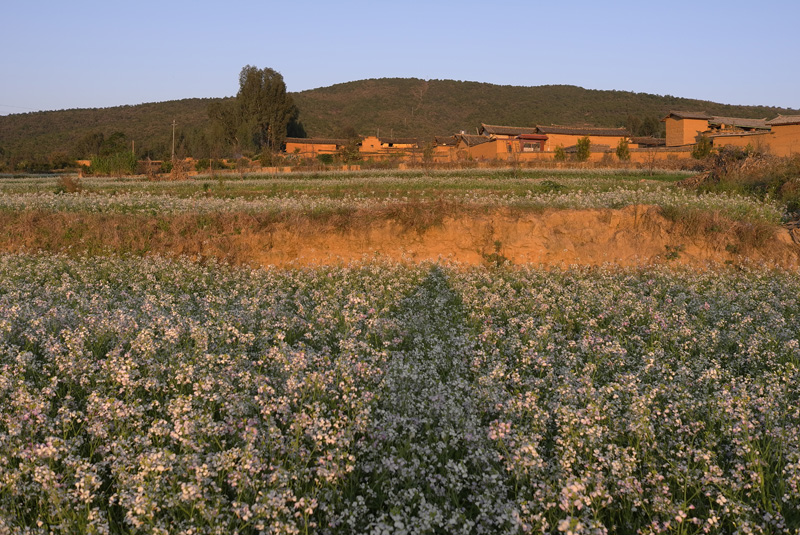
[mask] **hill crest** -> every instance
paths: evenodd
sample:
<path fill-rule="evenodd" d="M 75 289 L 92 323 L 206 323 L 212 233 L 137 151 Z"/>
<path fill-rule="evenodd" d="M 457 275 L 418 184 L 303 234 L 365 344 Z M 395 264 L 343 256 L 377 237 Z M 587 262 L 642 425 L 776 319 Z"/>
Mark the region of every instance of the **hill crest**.
<path fill-rule="evenodd" d="M 705 111 L 710 114 L 748 118 L 771 118 L 780 114 L 799 114 L 798 110 L 765 106 L 739 106 L 700 100 L 625 91 L 587 89 L 572 85 L 515 86 L 480 82 L 413 78 L 375 78 L 342 83 L 320 88 L 291 93 L 300 111 L 300 119 L 308 136 L 323 137 L 362 136 L 378 134 L 401 137 L 430 138 L 465 131 L 472 134 L 482 123 L 521 126 L 558 124 L 609 127 L 625 126 L 629 117 L 659 119 L 674 109 Z M 172 120 L 177 122 L 177 142 L 182 151 L 197 157 L 208 157 L 221 150 L 216 144 L 207 113 L 208 105 L 220 98 L 192 98 L 180 100 L 102 108 L 33 112 L 0 116 L 0 150 L 17 158 L 43 158 L 60 151 L 76 156 L 76 145 L 85 136 L 98 132 L 107 136 L 114 132 L 123 132 L 128 140 L 134 141 L 139 156 L 162 157 L 171 146 Z"/>

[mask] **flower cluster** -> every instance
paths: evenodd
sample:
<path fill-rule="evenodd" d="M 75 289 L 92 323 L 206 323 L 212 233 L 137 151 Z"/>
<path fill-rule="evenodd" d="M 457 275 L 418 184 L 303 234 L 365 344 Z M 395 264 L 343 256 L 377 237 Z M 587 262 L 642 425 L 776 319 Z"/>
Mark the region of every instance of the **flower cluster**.
<path fill-rule="evenodd" d="M 440 264 L 406 265 L 378 261 L 292 270 L 258 270 L 153 258 L 76 258 L 25 254 L 0 256 L 0 533 L 536 533 L 798 533 L 800 522 L 800 350 L 798 331 L 800 280 L 795 273 L 748 267 L 699 273 L 665 268 L 576 268 L 552 271 L 528 267 L 482 268 Z"/>

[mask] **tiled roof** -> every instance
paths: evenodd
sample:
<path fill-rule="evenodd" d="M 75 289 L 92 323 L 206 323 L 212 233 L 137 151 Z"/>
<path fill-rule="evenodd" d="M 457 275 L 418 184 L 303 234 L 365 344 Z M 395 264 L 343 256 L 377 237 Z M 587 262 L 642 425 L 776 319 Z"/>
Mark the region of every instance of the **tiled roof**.
<path fill-rule="evenodd" d="M 687 111 L 679 111 L 671 110 L 663 120 L 665 120 L 670 117 L 675 117 L 679 119 L 711 119 L 712 117 L 705 112 Z"/>
<path fill-rule="evenodd" d="M 579 135 L 584 136 L 629 136 L 629 132 L 624 128 L 606 128 L 584 127 L 573 127 L 553 125 L 551 126 L 537 126 L 538 132 L 545 134 Z"/>
<path fill-rule="evenodd" d="M 649 146 L 647 147 L 660 146 L 665 146 L 666 142 L 665 138 L 657 138 L 650 136 L 645 137 L 632 137 L 630 141 L 635 144 Z"/>
<path fill-rule="evenodd" d="M 520 134 L 520 135 L 516 137 L 521 140 L 534 140 L 543 141 L 548 139 L 547 135 L 541 134 Z"/>
<path fill-rule="evenodd" d="M 507 126 L 489 125 L 481 123 L 480 133 L 487 135 L 502 135 L 515 136 L 523 134 L 534 134 L 538 133 L 536 127 L 519 127 Z"/>
<path fill-rule="evenodd" d="M 788 116 L 781 115 L 777 115 L 779 116 L 765 123 L 770 126 L 776 126 L 789 125 L 800 124 L 800 115 L 786 115 Z"/>
<path fill-rule="evenodd" d="M 434 144 L 440 146 L 454 146 L 457 142 L 456 136 L 435 136 L 434 139 Z"/>
<path fill-rule="evenodd" d="M 474 146 L 482 144 L 488 142 L 493 141 L 488 137 L 480 135 L 460 134 L 456 134 L 456 138 L 463 141 L 469 146 Z"/>
<path fill-rule="evenodd" d="M 744 128 L 748 128 L 769 129 L 766 119 L 751 119 L 730 117 L 714 116 L 709 119 L 709 124 L 717 125 L 722 124 L 728 126 Z"/>
<path fill-rule="evenodd" d="M 769 132 L 759 131 L 738 131 L 732 132 L 726 131 L 722 131 L 719 133 L 708 134 L 708 137 L 713 138 L 717 138 L 739 136 L 754 136 L 765 135 Z"/>
<path fill-rule="evenodd" d="M 380 138 L 380 142 L 383 144 L 391 144 L 398 145 L 396 144 L 409 145 L 415 145 L 419 142 L 417 138 Z"/>
<path fill-rule="evenodd" d="M 288 137 L 284 139 L 286 143 L 303 144 L 335 145 L 346 145 L 349 141 L 345 139 L 317 138 L 292 138 Z"/>

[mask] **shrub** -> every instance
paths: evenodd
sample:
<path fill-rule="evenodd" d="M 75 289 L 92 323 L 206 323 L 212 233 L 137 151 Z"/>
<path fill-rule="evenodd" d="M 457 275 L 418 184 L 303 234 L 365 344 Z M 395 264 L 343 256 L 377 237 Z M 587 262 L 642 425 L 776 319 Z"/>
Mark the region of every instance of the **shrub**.
<path fill-rule="evenodd" d="M 259 159 L 260 165 L 263 167 L 269 167 L 274 165 L 274 156 L 272 152 L 265 150 L 260 154 Z"/>
<path fill-rule="evenodd" d="M 706 137 L 708 136 L 701 135 L 691 153 L 691 156 L 696 159 L 702 159 L 707 157 L 712 154 L 713 146 L 710 138 Z"/>
<path fill-rule="evenodd" d="M 137 166 L 137 160 L 134 154 L 129 151 L 124 151 L 105 156 L 99 156 L 93 159 L 90 168 L 91 173 L 97 175 L 110 175 L 117 176 L 134 174 Z"/>
<path fill-rule="evenodd" d="M 622 137 L 619 142 L 616 149 L 616 155 L 620 161 L 629 161 L 631 157 L 628 140 Z"/>
<path fill-rule="evenodd" d="M 338 153 L 338 157 L 343 163 L 347 164 L 361 161 L 362 159 L 357 140 L 353 139 L 339 149 Z"/>
<path fill-rule="evenodd" d="M 61 175 L 59 178 L 56 189 L 56 193 L 76 193 L 82 191 L 82 187 L 81 183 L 79 179 L 71 175 Z"/>
<path fill-rule="evenodd" d="M 562 162 L 566 160 L 566 153 L 563 147 L 559 145 L 555 148 L 554 153 L 554 160 L 556 161 L 560 161 Z"/>
<path fill-rule="evenodd" d="M 591 142 L 589 136 L 585 136 L 578 139 L 577 144 L 576 159 L 581 162 L 586 161 L 589 159 L 591 151 Z"/>

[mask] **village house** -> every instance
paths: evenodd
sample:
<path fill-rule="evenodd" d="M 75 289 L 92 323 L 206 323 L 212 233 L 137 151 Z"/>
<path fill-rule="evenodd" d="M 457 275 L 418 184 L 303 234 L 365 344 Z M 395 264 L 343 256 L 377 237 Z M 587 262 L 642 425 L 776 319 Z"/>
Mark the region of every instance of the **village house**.
<path fill-rule="evenodd" d="M 666 131 L 666 147 L 673 147 L 694 145 L 697 141 L 698 136 L 708 130 L 710 116 L 704 112 L 670 111 L 668 115 L 661 120 L 665 123 Z"/>
<path fill-rule="evenodd" d="M 666 124 L 666 147 L 693 146 L 702 135 L 708 137 L 716 148 L 728 147 L 749 148 L 770 153 L 777 156 L 789 156 L 800 152 L 800 116 L 779 116 L 771 120 L 713 116 L 709 115 L 704 112 L 681 112 L 671 111 L 663 120 Z"/>
<path fill-rule="evenodd" d="M 493 140 L 498 139 L 515 139 L 522 135 L 534 135 L 539 134 L 537 127 L 515 127 L 507 126 L 489 125 L 482 123 L 478 131 L 478 134 L 485 137 L 488 137 Z"/>
<path fill-rule="evenodd" d="M 621 139 L 629 139 L 629 133 L 623 128 L 574 127 L 554 125 L 550 126 L 518 127 L 481 124 L 478 136 L 459 135 L 465 140 L 461 147 L 469 150 L 469 154 L 476 159 L 512 159 L 522 161 L 543 158 L 543 153 L 551 153 L 558 147 L 565 149 L 574 150 L 579 139 L 585 137 L 589 138 L 593 152 L 606 152 L 616 148 Z"/>
<path fill-rule="evenodd" d="M 401 158 L 411 155 L 415 157 L 419 151 L 419 141 L 415 138 L 401 138 L 387 137 L 367 136 L 360 142 L 359 151 L 362 157 L 366 159 L 381 160 L 389 158 Z"/>
<path fill-rule="evenodd" d="M 437 136 L 433 138 L 432 147 L 432 156 L 434 162 L 441 163 L 451 162 L 456 160 L 457 142 L 456 136 Z"/>
<path fill-rule="evenodd" d="M 526 127 L 517 127 L 490 125 L 482 124 L 479 133 L 493 140 L 515 141 L 517 143 L 508 145 L 505 151 L 501 150 L 497 153 L 510 152 L 550 152 L 559 146 L 565 149 L 577 145 L 578 138 L 589 137 L 591 145 L 605 145 L 616 147 L 621 139 L 627 139 L 631 134 L 624 128 L 602 128 L 579 126 L 562 126 L 558 125 Z"/>
<path fill-rule="evenodd" d="M 588 137 L 592 146 L 597 146 L 606 145 L 612 148 L 616 148 L 621 140 L 630 138 L 630 133 L 624 128 L 606 128 L 584 127 L 576 127 L 552 125 L 553 126 L 537 126 L 538 133 L 548 136 L 543 150 L 549 151 L 553 151 L 559 146 L 565 149 L 576 146 L 579 139 Z"/>
<path fill-rule="evenodd" d="M 695 145 L 700 135 L 711 137 L 723 136 L 728 137 L 734 142 L 740 138 L 736 136 L 752 134 L 756 135 L 768 132 L 770 128 L 765 119 L 753 119 L 717 116 L 711 116 L 704 112 L 670 111 L 668 115 L 662 119 L 666 126 L 666 147 L 689 146 Z"/>
<path fill-rule="evenodd" d="M 547 135 L 540 134 L 537 127 L 520 127 L 489 125 L 482 123 L 478 131 L 480 136 L 489 138 L 489 142 L 476 151 L 481 159 L 492 158 L 501 158 L 525 153 L 544 152 Z"/>
<path fill-rule="evenodd" d="M 347 144 L 349 140 L 343 139 L 317 138 L 286 138 L 285 143 L 285 152 L 289 155 L 295 155 L 305 158 L 312 158 L 322 154 L 338 154 Z"/>
<path fill-rule="evenodd" d="M 453 136 L 456 142 L 455 147 L 455 155 L 457 160 L 478 159 L 494 159 L 496 156 L 496 148 L 487 146 L 482 149 L 478 149 L 479 146 L 488 144 L 492 141 L 488 136 L 469 134 L 462 132 Z"/>
<path fill-rule="evenodd" d="M 770 127 L 767 123 L 766 118 L 760 119 L 753 119 L 713 116 L 708 120 L 708 129 L 710 133 L 725 132 L 753 132 L 757 133 L 762 132 L 769 131 Z"/>
<path fill-rule="evenodd" d="M 749 148 L 763 152 L 769 151 L 771 133 L 769 129 L 764 131 L 733 131 L 725 132 L 725 131 L 714 133 L 710 132 L 704 133 L 711 141 L 713 147 L 718 148 L 726 147 Z"/>
<path fill-rule="evenodd" d="M 567 154 L 576 153 L 579 139 L 589 138 L 592 162 L 614 155 L 622 140 L 627 141 L 631 161 L 638 162 L 687 158 L 701 136 L 707 136 L 715 147 L 733 146 L 743 148 L 748 147 L 781 156 L 800 153 L 800 115 L 779 116 L 772 120 L 714 116 L 705 112 L 671 111 L 662 119 L 666 128 L 666 138 L 634 137 L 624 128 L 603 128 L 587 126 L 541 125 L 522 127 L 482 124 L 475 134 L 460 133 L 452 136 L 437 137 L 422 146 L 417 138 L 403 138 L 367 136 L 358 143 L 359 153 L 364 160 L 381 160 L 392 159 L 410 163 L 428 158 L 440 163 L 468 160 L 518 162 L 540 160 L 552 160 L 560 147 Z M 340 153 L 349 140 L 320 138 L 286 138 L 286 153 L 309 157 L 318 155 Z"/>

